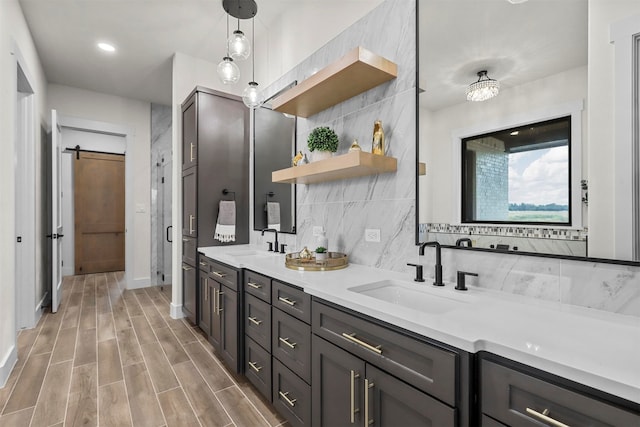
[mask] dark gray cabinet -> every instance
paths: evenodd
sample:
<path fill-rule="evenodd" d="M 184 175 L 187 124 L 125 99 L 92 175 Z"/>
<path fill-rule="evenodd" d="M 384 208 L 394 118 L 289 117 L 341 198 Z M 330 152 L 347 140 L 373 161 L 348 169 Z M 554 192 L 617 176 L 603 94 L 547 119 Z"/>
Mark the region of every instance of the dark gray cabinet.
<path fill-rule="evenodd" d="M 196 202 L 197 194 L 196 190 L 197 168 L 191 168 L 182 172 L 182 189 L 183 205 L 182 228 L 182 235 L 193 238 L 197 238 L 197 219 L 196 214 L 197 204 Z"/>
<path fill-rule="evenodd" d="M 195 97 L 191 97 L 182 105 L 182 139 L 183 143 L 182 158 L 182 169 L 185 170 L 197 165 L 198 146 L 197 123 L 196 101 Z"/>
<path fill-rule="evenodd" d="M 183 284 L 188 284 L 187 286 L 183 286 L 183 311 L 187 318 L 191 319 L 193 321 L 195 320 L 197 311 L 196 302 L 197 301 L 196 292 L 197 269 L 193 266 L 183 263 L 182 266 L 182 276 Z"/>
<path fill-rule="evenodd" d="M 211 331 L 211 306 L 210 295 L 209 278 L 201 268 L 199 275 L 199 299 L 200 303 L 198 308 L 198 325 L 200 328 L 206 335 L 210 335 Z"/>
<path fill-rule="evenodd" d="M 290 370 L 275 357 L 273 359 L 273 403 L 276 408 L 287 420 L 294 427 L 301 427 L 312 425 L 311 414 L 311 389 L 309 385 Z"/>
<path fill-rule="evenodd" d="M 640 405 L 622 401 L 595 391 L 579 390 L 577 386 L 567 381 L 536 370 L 492 355 L 482 354 L 480 361 L 480 396 L 483 426 L 495 425 L 496 420 L 508 426 L 539 426 L 544 425 L 595 426 L 640 426 Z"/>

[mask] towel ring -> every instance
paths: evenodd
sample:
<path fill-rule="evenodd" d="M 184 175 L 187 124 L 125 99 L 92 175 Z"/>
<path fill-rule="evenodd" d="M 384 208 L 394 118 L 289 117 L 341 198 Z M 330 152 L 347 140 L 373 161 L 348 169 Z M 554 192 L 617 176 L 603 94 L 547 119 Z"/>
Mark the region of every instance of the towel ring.
<path fill-rule="evenodd" d="M 225 195 L 232 194 L 232 200 L 235 201 L 235 192 L 230 191 L 226 188 L 222 190 L 222 194 Z"/>

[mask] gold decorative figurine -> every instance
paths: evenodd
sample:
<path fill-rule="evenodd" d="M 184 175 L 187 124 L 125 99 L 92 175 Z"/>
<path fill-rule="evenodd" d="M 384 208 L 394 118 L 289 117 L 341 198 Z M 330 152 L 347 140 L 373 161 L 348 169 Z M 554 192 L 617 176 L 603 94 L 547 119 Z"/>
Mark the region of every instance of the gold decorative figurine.
<path fill-rule="evenodd" d="M 299 151 L 296 155 L 292 160 L 292 164 L 293 166 L 297 166 L 299 163 L 302 164 L 301 161 L 304 157 L 302 151 Z"/>
<path fill-rule="evenodd" d="M 372 143 L 372 153 L 378 155 L 385 155 L 385 141 L 384 132 L 382 127 L 382 123 L 379 119 L 374 122 L 373 138 Z"/>
<path fill-rule="evenodd" d="M 361 151 L 361 148 L 358 143 L 357 139 L 354 139 L 352 144 L 350 148 L 349 147 L 349 152 L 356 151 Z"/>

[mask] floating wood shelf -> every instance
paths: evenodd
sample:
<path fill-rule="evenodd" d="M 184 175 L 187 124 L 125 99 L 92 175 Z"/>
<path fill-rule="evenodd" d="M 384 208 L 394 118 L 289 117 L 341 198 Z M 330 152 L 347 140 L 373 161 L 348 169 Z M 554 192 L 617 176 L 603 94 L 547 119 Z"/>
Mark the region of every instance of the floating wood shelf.
<path fill-rule="evenodd" d="M 273 110 L 306 118 L 397 77 L 397 65 L 392 62 L 361 47 L 357 47 L 340 59 L 319 71 L 299 84 L 293 87 L 272 101 Z"/>
<path fill-rule="evenodd" d="M 272 182 L 298 184 L 307 184 L 337 180 L 397 171 L 397 159 L 392 157 L 377 155 L 361 151 L 354 151 L 343 155 L 335 156 L 329 159 L 317 161 L 311 163 L 272 172 Z"/>

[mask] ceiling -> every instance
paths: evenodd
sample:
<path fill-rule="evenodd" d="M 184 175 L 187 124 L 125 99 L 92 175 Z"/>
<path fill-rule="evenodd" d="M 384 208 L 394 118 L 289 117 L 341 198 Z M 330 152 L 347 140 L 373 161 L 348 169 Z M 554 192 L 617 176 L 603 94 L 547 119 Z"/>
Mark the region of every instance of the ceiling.
<path fill-rule="evenodd" d="M 226 17 L 221 0 L 19 0 L 49 82 L 120 96 L 169 105 L 171 101 L 172 56 L 176 51 L 217 64 L 225 54 Z M 587 0 L 532 0 L 514 5 L 505 0 L 419 0 L 420 87 L 426 91 L 420 98 L 421 107 L 433 110 L 463 102 L 466 85 L 477 79 L 476 72 L 487 68 L 490 77 L 500 80 L 502 90 L 569 69 L 587 64 Z M 325 42 L 377 6 L 382 0 L 257 0 L 256 39 L 268 36 L 269 31 L 290 31 L 317 26 L 319 8 L 336 13 L 332 29 L 317 35 Z M 283 13 L 306 18 L 286 29 L 278 22 Z M 118 47 L 116 54 L 107 54 L 95 48 L 97 41 L 109 41 Z M 301 42 L 296 48 L 304 59 L 317 48 Z M 241 28 L 249 35 L 248 21 L 241 21 Z M 241 73 L 248 72 L 246 61 L 240 64 Z M 290 39 L 296 40 L 296 34 L 291 34 Z"/>
<path fill-rule="evenodd" d="M 171 101 L 172 56 L 176 51 L 217 64 L 225 56 L 226 14 L 222 7 L 222 0 L 19 0 L 32 35 L 48 82 L 120 96 L 169 105 Z M 325 8 L 343 11 L 341 23 L 332 22 L 332 30 L 318 35 L 327 41 L 379 4 L 381 0 L 257 0 L 258 12 L 255 22 L 257 40 L 278 23 L 278 18 L 285 13 L 308 16 L 309 23 L 317 18 L 317 13 L 310 13 L 321 5 Z M 118 48 L 117 53 L 107 54 L 95 48 L 98 41 L 108 41 Z M 247 21 L 241 21 L 241 28 L 249 37 L 251 31 Z M 242 73 L 251 69 L 245 60 L 240 66 Z M 298 49 L 307 56 L 314 52 L 303 52 L 309 46 L 301 44 Z M 236 21 L 232 19 L 231 30 L 235 29 Z"/>

